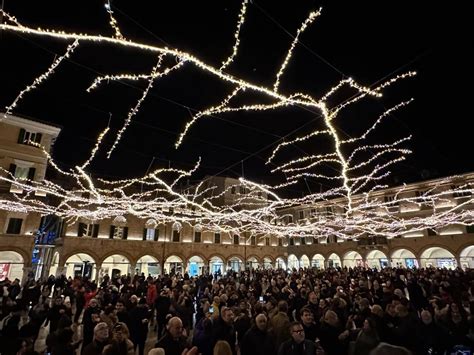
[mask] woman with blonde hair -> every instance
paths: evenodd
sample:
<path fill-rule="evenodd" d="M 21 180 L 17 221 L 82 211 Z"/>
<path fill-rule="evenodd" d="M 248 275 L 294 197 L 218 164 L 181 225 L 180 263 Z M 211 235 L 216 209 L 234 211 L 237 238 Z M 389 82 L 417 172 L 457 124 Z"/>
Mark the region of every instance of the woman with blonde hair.
<path fill-rule="evenodd" d="M 231 355 L 233 354 L 230 346 L 228 342 L 223 340 L 219 340 L 215 345 L 213 351 L 213 355 Z"/>

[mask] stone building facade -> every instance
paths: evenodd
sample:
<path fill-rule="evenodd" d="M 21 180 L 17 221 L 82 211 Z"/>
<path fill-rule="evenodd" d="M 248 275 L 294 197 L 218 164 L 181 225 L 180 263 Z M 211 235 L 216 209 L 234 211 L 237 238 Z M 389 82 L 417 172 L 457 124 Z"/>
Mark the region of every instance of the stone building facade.
<path fill-rule="evenodd" d="M 197 229 L 187 225 L 177 228 L 172 224 L 156 224 L 127 215 L 122 219 L 94 221 L 80 220 L 71 225 L 62 225 L 53 243 L 38 243 L 38 232 L 42 219 L 38 214 L 25 214 L 0 211 L 0 278 L 24 278 L 33 267 L 37 277 L 46 277 L 51 274 L 84 275 L 97 280 L 105 274 L 141 273 L 157 275 L 165 271 L 188 271 L 192 276 L 205 272 L 224 272 L 229 269 L 281 267 L 285 268 L 304 267 L 355 266 L 359 265 L 378 268 L 387 266 L 420 267 L 474 267 L 474 227 L 457 225 L 447 227 L 437 231 L 430 230 L 398 236 L 391 239 L 383 237 L 369 237 L 356 241 L 348 240 L 304 238 L 281 239 L 270 236 L 259 238 L 248 235 L 234 235 Z M 8 116 L 8 120 L 0 121 L 0 166 L 7 171 L 30 176 L 37 180 L 44 178 L 47 160 L 38 148 L 27 144 L 29 139 L 39 140 L 49 151 L 60 130 L 56 127 L 19 117 Z M 316 206 L 299 206 L 280 213 L 293 216 L 293 220 L 303 222 L 314 214 L 330 210 L 337 214 L 339 200 L 332 200 Z M 226 189 L 239 182 L 233 178 L 215 177 L 211 183 L 227 191 L 222 197 L 221 204 L 229 204 L 240 194 L 246 194 L 245 189 Z M 426 215 L 433 212 L 432 207 L 420 205 L 397 205 L 392 208 L 391 213 L 403 215 Z M 403 186 L 403 194 L 419 194 L 440 182 L 433 180 Z M 451 189 L 453 184 L 474 183 L 474 174 L 466 174 L 457 177 L 441 188 Z M 388 199 L 400 190 L 396 187 L 376 192 L 381 199 Z M 469 195 L 453 195 L 450 200 L 453 205 L 463 203 Z M 10 196 L 16 187 L 4 185 L 0 188 L 2 196 Z M 467 204 L 464 208 L 474 207 Z"/>

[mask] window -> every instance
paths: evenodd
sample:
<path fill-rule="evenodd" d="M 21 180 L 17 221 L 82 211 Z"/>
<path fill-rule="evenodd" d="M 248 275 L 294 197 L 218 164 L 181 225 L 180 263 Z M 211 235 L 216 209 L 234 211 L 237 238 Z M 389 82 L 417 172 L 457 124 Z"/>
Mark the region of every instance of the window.
<path fill-rule="evenodd" d="M 436 236 L 437 234 L 435 230 L 436 229 L 428 228 L 427 231 L 428 232 L 428 236 Z"/>
<path fill-rule="evenodd" d="M 244 186 L 240 186 L 239 189 L 239 193 L 243 195 L 244 193 L 245 195 L 245 187 Z"/>
<path fill-rule="evenodd" d="M 282 238 L 278 238 L 278 246 L 282 247 L 283 245 L 283 239 Z"/>
<path fill-rule="evenodd" d="M 23 219 L 17 218 L 10 218 L 8 224 L 7 230 L 6 233 L 9 234 L 20 234 L 22 225 Z"/>
<path fill-rule="evenodd" d="M 109 238 L 112 239 L 127 239 L 128 235 L 128 227 L 124 227 L 111 225 L 110 228 Z"/>
<path fill-rule="evenodd" d="M 22 128 L 19 133 L 18 142 L 19 144 L 23 144 L 32 145 L 31 143 L 34 143 L 41 144 L 42 134 L 37 132 L 33 132 L 27 131 L 26 130 Z"/>
<path fill-rule="evenodd" d="M 310 216 L 313 217 L 317 216 L 317 210 L 313 208 L 313 209 L 310 210 Z"/>
<path fill-rule="evenodd" d="M 214 243 L 216 244 L 220 244 L 221 240 L 221 236 L 220 233 L 215 233 L 214 236 Z"/>
<path fill-rule="evenodd" d="M 157 240 L 157 238 L 155 238 L 155 234 L 157 237 L 158 231 L 153 228 L 144 228 L 144 231 L 143 240 L 152 241 Z"/>
<path fill-rule="evenodd" d="M 292 246 L 294 245 L 294 239 L 290 237 L 289 240 L 289 245 Z"/>
<path fill-rule="evenodd" d="M 305 237 L 301 237 L 301 245 L 306 245 L 306 238 Z"/>
<path fill-rule="evenodd" d="M 256 236 L 251 236 L 251 245 L 256 245 Z"/>
<path fill-rule="evenodd" d="M 270 246 L 270 237 L 266 237 L 265 240 L 265 244 L 266 246 Z"/>
<path fill-rule="evenodd" d="M 231 188 L 231 194 L 236 194 L 236 188 L 237 187 L 233 186 Z"/>
<path fill-rule="evenodd" d="M 180 240 L 180 232 L 177 230 L 173 230 L 172 241 L 175 242 L 179 242 Z"/>
<path fill-rule="evenodd" d="M 319 242 L 319 238 L 315 237 L 313 237 L 313 244 L 318 244 Z"/>
<path fill-rule="evenodd" d="M 327 207 L 326 208 L 326 213 L 327 215 L 331 215 L 334 214 L 333 207 L 329 206 Z"/>
<path fill-rule="evenodd" d="M 304 211 L 300 210 L 302 211 L 299 211 L 299 219 L 304 219 Z"/>
<path fill-rule="evenodd" d="M 78 237 L 80 237 L 84 236 L 96 238 L 98 237 L 99 228 L 99 224 L 95 224 L 89 223 L 90 224 L 83 223 L 79 223 L 78 230 Z"/>
<path fill-rule="evenodd" d="M 233 238 L 233 244 L 235 245 L 239 245 L 239 239 L 240 239 L 239 235 L 234 235 Z"/>
<path fill-rule="evenodd" d="M 197 243 L 201 243 L 201 232 L 195 231 L 194 234 L 194 242 Z"/>
<path fill-rule="evenodd" d="M 9 172 L 15 177 L 19 179 L 27 179 L 34 180 L 36 168 L 32 167 L 33 163 L 25 162 L 17 162 L 17 164 L 10 164 Z"/>
<path fill-rule="evenodd" d="M 466 232 L 469 233 L 474 233 L 474 225 L 470 225 L 466 226 Z"/>

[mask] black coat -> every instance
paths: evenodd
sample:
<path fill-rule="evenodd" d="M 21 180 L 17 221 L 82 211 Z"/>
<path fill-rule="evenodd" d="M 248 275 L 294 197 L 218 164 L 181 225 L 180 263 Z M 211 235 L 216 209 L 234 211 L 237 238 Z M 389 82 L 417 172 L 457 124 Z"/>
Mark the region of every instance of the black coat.
<path fill-rule="evenodd" d="M 266 331 L 261 331 L 255 326 L 246 332 L 242 340 L 241 347 L 241 355 L 263 354 L 275 354 L 277 350 L 275 344 L 273 337 Z"/>
<path fill-rule="evenodd" d="M 187 346 L 186 339 L 183 337 L 179 338 L 178 340 L 174 340 L 168 332 L 163 336 L 163 337 L 159 339 L 157 343 L 155 344 L 155 348 L 162 348 L 165 350 L 165 354 L 168 355 L 181 355 L 183 351 Z"/>
<path fill-rule="evenodd" d="M 305 339 L 302 343 L 298 344 L 292 339 L 289 339 L 281 344 L 280 349 L 279 347 L 278 355 L 312 355 L 316 354 L 316 347 L 315 343 Z"/>

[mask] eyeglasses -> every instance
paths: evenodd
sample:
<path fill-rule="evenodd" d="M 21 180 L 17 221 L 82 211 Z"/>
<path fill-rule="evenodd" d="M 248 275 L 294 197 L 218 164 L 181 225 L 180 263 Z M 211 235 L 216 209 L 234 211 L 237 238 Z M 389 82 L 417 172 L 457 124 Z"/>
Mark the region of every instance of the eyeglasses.
<path fill-rule="evenodd" d="M 293 333 L 297 333 L 300 334 L 304 333 L 304 329 L 300 329 L 298 330 L 293 330 Z"/>

